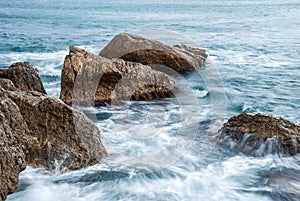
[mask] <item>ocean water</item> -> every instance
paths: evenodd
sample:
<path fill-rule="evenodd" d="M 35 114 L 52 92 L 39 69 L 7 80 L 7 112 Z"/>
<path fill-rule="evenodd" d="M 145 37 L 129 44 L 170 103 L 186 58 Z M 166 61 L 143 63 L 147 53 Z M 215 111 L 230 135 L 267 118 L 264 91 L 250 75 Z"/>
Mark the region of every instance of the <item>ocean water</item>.
<path fill-rule="evenodd" d="M 64 59 L 70 45 L 76 45 L 96 54 L 118 33 L 127 32 L 162 41 L 169 44 L 183 44 L 206 48 L 210 56 L 205 67 L 194 73 L 176 78 L 177 84 L 181 91 L 175 98 L 145 102 L 132 102 L 128 101 L 124 104 L 98 108 L 78 108 L 87 114 L 101 130 L 101 137 L 110 155 L 97 165 L 66 173 L 50 172 L 29 167 L 21 173 L 18 191 L 8 197 L 8 201 L 57 201 L 70 200 L 89 201 L 112 200 L 272 200 L 300 200 L 300 155 L 284 158 L 269 155 L 261 158 L 249 157 L 220 147 L 210 140 L 210 135 L 215 133 L 223 122 L 230 117 L 245 112 L 261 112 L 283 117 L 300 124 L 300 2 L 296 0 L 231 0 L 197 0 L 174 1 L 142 0 L 137 2 L 116 0 L 107 1 L 83 0 L 31 0 L 0 1 L 0 67 L 5 68 L 17 61 L 28 61 L 38 68 L 47 92 L 50 96 L 59 97 L 60 87 L 60 76 Z"/>

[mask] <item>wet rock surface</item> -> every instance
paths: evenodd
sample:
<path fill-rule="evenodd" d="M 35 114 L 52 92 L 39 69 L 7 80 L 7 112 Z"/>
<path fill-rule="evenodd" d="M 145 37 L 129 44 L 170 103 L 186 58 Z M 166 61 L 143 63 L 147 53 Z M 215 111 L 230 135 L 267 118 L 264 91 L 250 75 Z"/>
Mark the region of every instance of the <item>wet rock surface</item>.
<path fill-rule="evenodd" d="M 300 126 L 295 124 L 294 123 L 282 118 L 278 118 L 262 114 L 243 113 L 243 114 L 230 118 L 227 123 L 225 123 L 218 133 L 219 141 L 222 145 L 228 146 L 232 149 L 237 150 L 249 155 L 258 156 L 263 156 L 267 154 L 277 154 L 285 156 L 294 155 L 300 152 Z"/>
<path fill-rule="evenodd" d="M 61 101 L 47 96 L 38 92 L 30 92 L 8 91 L 6 92 L 8 97 L 15 102 L 20 109 L 21 113 L 28 128 L 30 137 L 34 139 L 34 144 L 30 147 L 26 156 L 26 160 L 27 164 L 33 167 L 42 167 L 48 169 L 56 169 L 60 171 L 68 169 L 75 169 L 98 163 L 101 159 L 107 155 L 106 151 L 100 139 L 100 132 L 90 119 L 89 119 L 81 112 L 68 106 Z"/>
<path fill-rule="evenodd" d="M 109 59 L 89 53 L 82 49 L 71 45 L 69 55 L 65 57 L 64 67 L 62 71 L 62 77 L 60 98 L 67 104 L 91 105 L 102 106 L 106 104 L 118 103 L 118 101 L 127 100 L 150 100 L 160 98 L 165 98 L 172 97 L 175 89 L 175 81 L 166 74 L 154 70 L 147 66 L 137 63 L 127 62 L 121 59 Z"/>
<path fill-rule="evenodd" d="M 33 76 L 38 79 L 32 80 L 32 76 L 25 76 L 22 78 L 14 79 L 0 78 L 0 156 L 0 200 L 5 200 L 8 194 L 12 193 L 16 190 L 18 183 L 18 175 L 28 165 L 35 167 L 45 168 L 49 170 L 63 171 L 71 169 L 77 169 L 89 165 L 97 164 L 107 153 L 100 139 L 100 131 L 86 115 L 76 109 L 70 107 L 60 100 L 49 97 L 44 93 L 39 92 L 43 87 L 38 74 Z M 1 75 L 9 75 L 8 70 L 5 69 L 0 72 Z M 19 84 L 18 81 L 31 84 Z M 22 70 L 12 75 L 19 75 Z M 34 91 L 39 84 L 38 91 Z"/>
<path fill-rule="evenodd" d="M 44 88 L 40 77 L 37 69 L 32 66 L 29 62 L 18 62 L 13 64 L 7 69 L 0 69 L 0 78 L 10 79 L 15 86 L 15 87 L 23 91 L 38 91 L 38 92 L 46 94 L 46 92 Z"/>
<path fill-rule="evenodd" d="M 99 55 L 108 58 L 120 58 L 127 61 L 139 62 L 145 65 L 156 65 L 165 66 L 170 68 L 180 73 L 191 72 L 204 65 L 205 61 L 208 56 L 205 49 L 195 48 L 190 47 L 185 45 L 180 45 L 170 46 L 162 43 L 158 41 L 152 40 L 126 33 L 120 33 L 113 38 L 105 48 L 101 51 Z"/>

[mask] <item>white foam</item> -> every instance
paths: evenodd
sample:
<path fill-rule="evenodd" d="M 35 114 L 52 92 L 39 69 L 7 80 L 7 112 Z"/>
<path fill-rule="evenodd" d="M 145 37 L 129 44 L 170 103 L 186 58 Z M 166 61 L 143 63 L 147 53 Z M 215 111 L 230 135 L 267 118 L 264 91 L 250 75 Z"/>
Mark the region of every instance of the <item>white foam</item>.
<path fill-rule="evenodd" d="M 190 155 L 187 155 L 181 160 L 171 166 L 159 175 L 154 174 L 150 177 L 143 173 L 137 171 L 138 165 L 131 170 L 122 164 L 118 164 L 115 168 L 110 164 L 106 165 L 105 161 L 98 165 L 84 169 L 61 174 L 47 175 L 44 171 L 27 168 L 20 176 L 21 181 L 30 184 L 24 191 L 20 191 L 9 196 L 8 201 L 21 200 L 41 201 L 68 200 L 94 201 L 99 200 L 113 200 L 120 197 L 124 200 L 150 200 L 156 199 L 195 200 L 252 200 L 254 199 L 267 201 L 272 199 L 262 194 L 256 194 L 256 191 L 261 191 L 272 192 L 272 187 L 291 193 L 298 194 L 300 183 L 296 180 L 285 180 L 283 177 L 273 181 L 272 186 L 258 187 L 246 187 L 252 179 L 257 179 L 256 172 L 278 167 L 284 164 L 290 164 L 292 158 L 288 158 L 284 160 L 274 157 L 268 156 L 264 158 L 256 158 L 241 156 L 232 157 L 220 162 L 215 162 L 204 166 L 200 164 L 197 158 Z M 56 180 L 76 178 L 97 171 L 108 171 L 110 170 L 130 172 L 130 176 L 109 181 L 95 181 L 91 184 L 69 183 L 52 183 Z M 186 161 L 190 161 L 188 167 Z M 171 176 L 167 172 L 172 172 Z"/>
<path fill-rule="evenodd" d="M 217 51 L 215 50 L 209 50 L 210 54 L 213 55 L 219 55 L 217 56 L 210 56 L 209 59 L 212 62 L 216 64 L 229 65 L 241 65 L 239 66 L 244 67 L 247 65 L 253 65 L 261 67 L 265 67 L 276 68 L 289 66 L 291 63 L 289 62 L 290 58 L 278 57 L 278 55 L 277 54 L 275 58 L 273 54 L 262 54 L 257 52 L 251 51 L 242 51 L 224 50 L 222 49 Z M 245 68 L 244 70 L 249 70 L 249 68 Z"/>
<path fill-rule="evenodd" d="M 1 62 L 2 60 L 2 65 L 10 66 L 12 64 L 16 62 L 21 62 L 28 61 L 38 68 L 39 72 L 41 75 L 45 75 L 60 76 L 61 72 L 61 67 L 59 66 L 63 66 L 64 58 L 68 53 L 69 52 L 65 50 L 61 50 L 61 51 L 45 53 L 11 53 L 1 54 L 0 57 Z"/>

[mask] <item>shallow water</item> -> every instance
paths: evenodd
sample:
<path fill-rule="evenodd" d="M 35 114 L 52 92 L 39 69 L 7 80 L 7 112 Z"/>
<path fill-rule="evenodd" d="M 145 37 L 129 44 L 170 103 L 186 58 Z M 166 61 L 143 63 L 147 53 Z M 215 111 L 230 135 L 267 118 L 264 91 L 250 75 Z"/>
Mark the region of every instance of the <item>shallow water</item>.
<path fill-rule="evenodd" d="M 121 105 L 98 108 L 80 108 L 94 121 L 101 131 L 103 141 L 111 155 L 95 166 L 62 174 L 48 172 L 28 167 L 20 176 L 19 190 L 8 197 L 8 201 L 27 200 L 38 201 L 63 200 L 229 200 L 300 200 L 300 162 L 299 155 L 287 158 L 269 155 L 261 158 L 248 157 L 220 147 L 208 138 L 226 118 L 246 111 L 253 112 L 261 112 L 283 117 L 300 124 L 299 110 L 300 98 L 300 36 L 300 18 L 299 14 L 300 2 L 296 0 L 256 1 L 223 1 L 219 0 L 205 1 L 188 0 L 182 1 L 150 1 L 144 0 L 137 2 L 117 1 L 81 1 L 13 0 L 0 2 L 0 67 L 7 67 L 15 61 L 29 61 L 39 69 L 47 92 L 51 96 L 58 97 L 60 90 L 60 75 L 64 58 L 67 53 L 69 45 L 77 45 L 97 54 L 113 36 L 120 32 L 130 32 L 172 44 L 182 43 L 206 48 L 210 55 L 206 66 L 195 73 L 176 79 L 181 92 L 176 98 L 146 102 L 126 102 Z"/>

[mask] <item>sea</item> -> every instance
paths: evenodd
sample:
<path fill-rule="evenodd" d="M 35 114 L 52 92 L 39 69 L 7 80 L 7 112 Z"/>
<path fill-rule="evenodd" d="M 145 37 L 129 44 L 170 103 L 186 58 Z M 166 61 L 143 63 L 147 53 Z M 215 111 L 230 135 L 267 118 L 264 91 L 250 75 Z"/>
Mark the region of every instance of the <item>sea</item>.
<path fill-rule="evenodd" d="M 13 62 L 28 61 L 38 69 L 48 96 L 59 98 L 60 89 L 61 70 L 70 45 L 75 45 L 97 55 L 117 33 L 126 32 L 156 40 L 172 45 L 183 44 L 206 49 L 209 55 L 205 66 L 193 73 L 174 76 L 179 91 L 174 98 L 147 101 L 125 101 L 121 104 L 109 105 L 102 107 L 86 107 L 74 106 L 87 114 L 101 131 L 101 138 L 110 155 L 95 165 L 77 170 L 64 172 L 36 169 L 28 166 L 20 175 L 19 187 L 16 192 L 8 196 L 8 201 L 129 201 L 144 200 L 163 201 L 167 200 L 194 201 L 204 200 L 229 201 L 263 201 L 278 200 L 293 201 L 300 200 L 300 154 L 290 157 L 271 155 L 260 157 L 251 157 L 216 144 L 215 135 L 223 123 L 232 116 L 245 112 L 258 112 L 284 118 L 299 124 L 300 118 L 300 0 L 294 0 L 146 0 L 134 1 L 124 0 L 0 0 L 0 68 L 8 68 Z"/>

